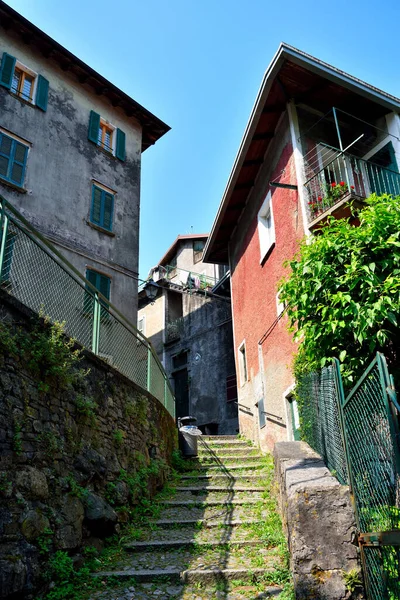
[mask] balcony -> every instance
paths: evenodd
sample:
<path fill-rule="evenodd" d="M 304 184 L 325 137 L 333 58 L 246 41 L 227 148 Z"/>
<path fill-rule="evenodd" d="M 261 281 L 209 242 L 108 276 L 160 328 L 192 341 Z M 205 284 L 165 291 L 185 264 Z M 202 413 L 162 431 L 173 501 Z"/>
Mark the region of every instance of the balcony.
<path fill-rule="evenodd" d="M 320 228 L 330 214 L 338 219 L 352 217 L 352 208 L 358 208 L 362 206 L 366 198 L 373 193 L 380 195 L 385 193 L 393 195 L 400 195 L 400 173 L 391 169 L 357 157 L 329 146 L 324 146 L 324 164 L 319 171 L 307 180 L 305 186 L 308 193 L 308 223 L 311 230 Z"/>
<path fill-rule="evenodd" d="M 165 343 L 167 343 L 179 340 L 183 333 L 184 327 L 184 321 L 183 316 L 179 318 L 174 320 L 166 324 L 166 334 Z"/>

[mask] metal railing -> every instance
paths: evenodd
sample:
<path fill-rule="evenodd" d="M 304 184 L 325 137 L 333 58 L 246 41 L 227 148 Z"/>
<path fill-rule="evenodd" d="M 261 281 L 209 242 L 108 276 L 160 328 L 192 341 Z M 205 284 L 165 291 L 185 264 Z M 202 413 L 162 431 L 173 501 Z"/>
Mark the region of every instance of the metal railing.
<path fill-rule="evenodd" d="M 175 399 L 166 374 L 149 340 L 131 323 L 72 265 L 7 201 L 0 195 L 0 282 L 3 289 L 37 313 L 42 312 L 53 321 L 63 322 L 65 333 L 80 344 L 108 362 L 116 369 L 143 389 L 148 391 L 162 403 L 173 417 L 175 416 Z"/>
<path fill-rule="evenodd" d="M 326 150 L 322 158 L 322 163 L 318 172 L 309 177 L 305 184 L 308 194 L 308 217 L 311 222 L 315 220 L 329 209 L 346 199 L 366 198 L 373 193 L 380 195 L 385 193 L 393 195 L 400 195 L 400 173 L 386 168 L 369 161 L 359 158 L 330 146 L 319 144 Z"/>
<path fill-rule="evenodd" d="M 166 323 L 166 343 L 171 342 L 177 340 L 179 340 L 183 333 L 184 325 L 184 317 L 179 318 L 174 320 Z"/>
<path fill-rule="evenodd" d="M 211 289 L 217 282 L 216 278 L 204 274 L 200 274 L 171 265 L 159 266 L 159 278 L 164 278 L 185 288 L 190 291 Z"/>

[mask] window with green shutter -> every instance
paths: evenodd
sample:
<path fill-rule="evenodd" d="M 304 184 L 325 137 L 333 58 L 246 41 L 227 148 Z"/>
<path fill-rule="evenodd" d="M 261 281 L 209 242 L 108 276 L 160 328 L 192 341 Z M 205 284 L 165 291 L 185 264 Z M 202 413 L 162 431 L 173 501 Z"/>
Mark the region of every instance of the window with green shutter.
<path fill-rule="evenodd" d="M 0 70 L 0 85 L 8 89 L 12 93 L 28 103 L 34 104 L 40 109 L 45 112 L 47 108 L 49 84 L 48 80 L 43 76 L 36 73 L 16 60 L 16 58 L 4 52 L 2 58 Z M 36 92 L 34 98 L 34 92 L 36 86 Z"/>
<path fill-rule="evenodd" d="M 0 132 L 0 178 L 15 184 L 19 186 L 23 185 L 26 163 L 28 152 L 28 146 L 26 146 L 15 139 Z"/>
<path fill-rule="evenodd" d="M 108 231 L 112 231 L 112 224 L 114 205 L 114 195 L 111 193 L 93 184 L 92 189 L 92 202 L 90 214 L 90 221 L 94 224 L 107 230 Z"/>
<path fill-rule="evenodd" d="M 86 269 L 86 278 L 92 285 L 96 287 L 99 292 L 108 300 L 110 299 L 111 278 L 92 269 Z M 86 293 L 84 303 L 84 308 L 85 312 L 93 313 L 93 303 L 94 299 L 92 294 Z M 105 300 L 101 299 L 100 302 L 102 306 L 101 311 L 101 318 L 108 318 L 109 314 L 107 310 L 109 305 Z M 91 289 L 88 285 L 86 289 Z"/>
<path fill-rule="evenodd" d="M 113 155 L 121 161 L 125 161 L 125 141 L 126 137 L 124 132 L 111 124 L 97 113 L 94 110 L 90 111 L 88 134 L 88 139 L 106 152 Z"/>

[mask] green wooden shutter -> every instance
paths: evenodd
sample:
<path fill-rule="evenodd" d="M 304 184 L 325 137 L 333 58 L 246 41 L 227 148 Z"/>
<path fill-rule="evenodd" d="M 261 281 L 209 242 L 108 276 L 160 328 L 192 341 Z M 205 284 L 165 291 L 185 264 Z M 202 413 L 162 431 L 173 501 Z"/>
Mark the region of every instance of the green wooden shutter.
<path fill-rule="evenodd" d="M 113 209 L 114 197 L 112 194 L 105 192 L 104 201 L 103 222 L 102 224 L 105 229 L 112 230 L 112 223 Z"/>
<path fill-rule="evenodd" d="M 101 225 L 101 213 L 102 197 L 102 193 L 103 193 L 101 189 L 94 185 L 93 184 L 92 197 L 91 220 L 94 224 Z"/>
<path fill-rule="evenodd" d="M 16 58 L 4 52 L 2 58 L 1 64 L 0 79 L 0 85 L 10 90 L 12 82 L 15 68 Z"/>
<path fill-rule="evenodd" d="M 47 110 L 48 96 L 49 85 L 49 81 L 40 75 L 38 76 L 35 105 L 39 108 L 44 112 Z"/>
<path fill-rule="evenodd" d="M 118 129 L 117 128 L 116 147 L 116 156 L 119 160 L 124 161 L 125 161 L 125 138 L 126 138 L 125 134 L 122 130 Z"/>
<path fill-rule="evenodd" d="M 102 295 L 109 300 L 110 296 L 110 278 L 104 275 L 98 274 L 99 276 L 99 290 Z"/>
<path fill-rule="evenodd" d="M 97 113 L 91 110 L 90 115 L 88 134 L 88 139 L 96 144 L 98 144 L 98 140 L 100 123 L 100 115 Z"/>
<path fill-rule="evenodd" d="M 86 286 L 92 293 L 85 292 L 84 303 L 84 311 L 88 313 L 93 311 L 93 305 L 94 301 L 93 296 L 93 290 L 87 286 Z M 86 272 L 86 278 L 92 285 L 97 286 L 97 278 L 98 274 L 94 271 L 87 269 Z"/>

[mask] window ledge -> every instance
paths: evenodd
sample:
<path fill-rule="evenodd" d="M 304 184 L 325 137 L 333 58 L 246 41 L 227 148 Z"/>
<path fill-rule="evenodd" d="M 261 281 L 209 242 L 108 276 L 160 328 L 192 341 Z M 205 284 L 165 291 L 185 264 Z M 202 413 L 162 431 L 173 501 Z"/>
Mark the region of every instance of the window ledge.
<path fill-rule="evenodd" d="M 90 221 L 86 221 L 87 225 L 92 228 L 98 230 L 98 231 L 107 235 L 111 237 L 115 237 L 116 234 L 115 233 L 104 228 L 95 224 Z"/>
<path fill-rule="evenodd" d="M 36 107 L 36 104 L 32 101 L 28 100 L 13 92 L 9 90 L 9 94 L 20 101 L 21 103 L 32 107 Z"/>
<path fill-rule="evenodd" d="M 16 184 L 6 180 L 1 177 L 0 178 L 0 184 L 3 184 L 11 188 L 20 193 L 26 194 L 28 191 L 27 189 Z"/>
<path fill-rule="evenodd" d="M 275 242 L 272 242 L 272 243 L 264 255 L 260 260 L 260 265 L 263 266 L 267 259 L 270 255 L 275 246 Z"/>

